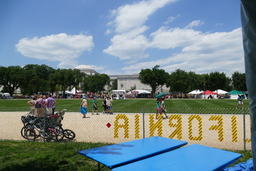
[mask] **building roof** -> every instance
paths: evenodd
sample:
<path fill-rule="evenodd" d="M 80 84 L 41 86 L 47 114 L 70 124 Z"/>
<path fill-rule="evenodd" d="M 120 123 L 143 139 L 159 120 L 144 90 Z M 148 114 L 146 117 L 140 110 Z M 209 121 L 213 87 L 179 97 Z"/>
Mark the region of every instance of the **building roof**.
<path fill-rule="evenodd" d="M 74 68 L 77 69 L 78 69 L 82 72 L 86 73 L 88 75 L 94 75 L 98 73 L 89 65 L 81 64 L 83 65 L 80 65 Z"/>

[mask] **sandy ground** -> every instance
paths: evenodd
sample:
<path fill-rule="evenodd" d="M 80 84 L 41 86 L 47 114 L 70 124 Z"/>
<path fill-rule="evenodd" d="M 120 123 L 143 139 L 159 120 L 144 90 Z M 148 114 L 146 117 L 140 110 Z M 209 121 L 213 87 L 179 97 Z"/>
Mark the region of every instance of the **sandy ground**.
<path fill-rule="evenodd" d="M 98 142 L 117 143 L 129 141 L 141 138 L 143 138 L 143 132 L 145 137 L 156 136 L 166 137 L 188 141 L 188 144 L 200 144 L 217 148 L 235 150 L 244 150 L 244 147 L 248 150 L 251 150 L 250 137 L 250 125 L 249 116 L 246 116 L 246 131 L 243 131 L 243 115 L 198 115 L 178 114 L 172 115 L 168 114 L 170 117 L 168 119 L 156 120 L 154 114 L 144 114 L 144 118 L 142 114 L 121 114 L 116 113 L 113 115 L 107 114 L 93 115 L 90 113 L 87 114 L 87 118 L 83 118 L 80 113 L 67 112 L 64 116 L 62 123 L 64 129 L 71 129 L 76 133 L 76 137 L 74 141 L 81 142 Z M 23 126 L 20 118 L 28 113 L 26 112 L 0 112 L 0 131 L 1 129 L 0 139 L 5 140 L 26 140 L 21 136 L 20 131 Z M 244 145 L 244 135 L 246 138 L 246 144 Z M 145 123 L 143 128 L 143 122 Z"/>

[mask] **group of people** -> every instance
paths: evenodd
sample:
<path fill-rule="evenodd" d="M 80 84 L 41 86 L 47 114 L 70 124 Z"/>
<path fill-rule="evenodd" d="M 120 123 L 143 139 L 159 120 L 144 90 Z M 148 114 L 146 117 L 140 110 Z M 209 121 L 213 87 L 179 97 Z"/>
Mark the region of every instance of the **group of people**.
<path fill-rule="evenodd" d="M 156 119 L 158 119 L 158 115 L 162 115 L 162 112 L 164 114 L 166 119 L 168 118 L 167 114 L 166 113 L 167 109 L 166 111 L 165 105 L 165 101 L 164 103 L 165 99 L 164 97 L 161 98 L 157 98 L 157 106 Z"/>
<path fill-rule="evenodd" d="M 47 95 L 41 95 L 36 97 L 35 97 L 31 100 L 26 103 L 31 106 L 30 113 L 30 114 L 36 117 L 44 117 L 45 112 L 48 115 L 54 114 L 56 102 L 51 95 L 45 96 Z"/>
<path fill-rule="evenodd" d="M 104 97 L 103 101 L 102 102 L 103 110 L 103 114 L 106 113 L 113 114 L 113 109 L 112 105 L 113 101 L 111 97 Z M 83 96 L 82 98 L 82 102 L 80 104 L 80 111 L 83 115 L 83 118 L 86 118 L 87 110 L 87 106 L 88 106 L 86 98 L 86 96 Z M 98 115 L 99 115 L 98 109 L 98 105 L 97 102 L 96 97 L 94 97 L 92 103 L 92 114 L 93 116 L 95 111 L 97 116 Z"/>
<path fill-rule="evenodd" d="M 104 97 L 104 100 L 102 101 L 102 105 L 104 109 L 103 111 L 103 115 L 105 113 L 113 114 L 113 109 L 112 105 L 113 101 L 111 97 L 107 96 L 109 97 Z"/>

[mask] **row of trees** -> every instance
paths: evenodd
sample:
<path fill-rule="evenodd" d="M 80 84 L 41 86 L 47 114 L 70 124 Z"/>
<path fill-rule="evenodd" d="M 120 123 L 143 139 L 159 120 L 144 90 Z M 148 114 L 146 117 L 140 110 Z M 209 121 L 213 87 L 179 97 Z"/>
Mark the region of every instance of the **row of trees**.
<path fill-rule="evenodd" d="M 142 69 L 139 75 L 139 80 L 144 84 L 149 85 L 152 89 L 151 96 L 153 97 L 158 89 L 165 85 L 170 88 L 170 92 L 180 92 L 187 93 L 191 91 L 196 89 L 205 90 L 213 90 L 222 89 L 228 91 L 230 91 L 234 89 L 242 91 L 246 91 L 247 90 L 246 86 L 245 73 L 234 72 L 231 78 L 227 77 L 225 73 L 216 72 L 212 72 L 208 74 L 197 74 L 191 71 L 189 72 L 183 71 L 185 70 L 178 69 L 170 74 L 166 72 L 162 69 L 159 69 L 160 65 L 157 65 L 151 69 Z"/>
<path fill-rule="evenodd" d="M 89 75 L 89 76 L 77 69 L 54 69 L 46 65 L 38 65 L 30 64 L 23 67 L 18 66 L 0 67 L 0 86 L 3 86 L 3 92 L 8 92 L 12 96 L 15 90 L 20 88 L 22 95 L 30 95 L 49 92 L 53 94 L 54 92 L 63 91 L 63 95 L 66 90 L 70 90 L 74 88 L 83 90 L 85 92 L 89 92 L 100 93 L 106 90 L 103 88 L 108 87 L 108 91 L 113 89 L 117 89 L 117 79 L 110 86 L 110 80 L 109 76 L 105 74 Z M 148 85 L 152 88 L 151 97 L 153 97 L 158 89 L 165 85 L 170 88 L 170 92 L 179 92 L 188 93 L 188 92 L 196 89 L 205 90 L 211 90 L 222 89 L 228 91 L 234 89 L 242 91 L 246 91 L 245 75 L 244 73 L 234 72 L 231 78 L 227 77 L 225 73 L 216 72 L 212 72 L 208 74 L 197 74 L 194 72 L 188 72 L 178 69 L 170 74 L 163 69 L 159 69 L 160 65 L 157 65 L 151 69 L 142 69 L 139 75 L 139 79 L 143 84 Z"/>
<path fill-rule="evenodd" d="M 2 92 L 10 93 L 11 97 L 13 95 L 14 91 L 20 88 L 21 94 L 26 95 L 31 95 L 40 93 L 43 94 L 47 92 L 54 93 L 54 92 L 63 91 L 63 96 L 66 90 L 70 90 L 76 87 L 76 89 L 81 89 L 85 92 L 89 91 L 90 92 L 99 92 L 104 91 L 104 87 L 110 83 L 110 79 L 108 75 L 104 74 L 89 76 L 77 69 L 54 69 L 46 65 L 38 65 L 30 64 L 23 67 L 18 66 L 14 66 L 4 67 L 0 66 L 0 86 L 4 86 Z"/>

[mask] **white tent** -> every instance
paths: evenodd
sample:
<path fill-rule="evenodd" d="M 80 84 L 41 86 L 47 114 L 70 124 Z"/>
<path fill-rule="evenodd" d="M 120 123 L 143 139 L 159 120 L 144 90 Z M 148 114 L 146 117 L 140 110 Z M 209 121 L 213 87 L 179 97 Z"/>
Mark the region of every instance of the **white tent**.
<path fill-rule="evenodd" d="M 125 99 L 126 91 L 124 90 L 112 90 L 112 98 L 119 99 Z"/>
<path fill-rule="evenodd" d="M 220 94 L 227 94 L 229 92 L 219 89 L 218 89 L 214 91 L 215 93 Z"/>
<path fill-rule="evenodd" d="M 188 94 L 197 95 L 203 92 L 203 91 L 196 89 L 198 90 L 194 90 L 188 93 Z"/>
<path fill-rule="evenodd" d="M 117 95 L 121 94 L 125 94 L 127 92 L 124 90 L 112 90 L 112 94 L 119 94 Z"/>
<path fill-rule="evenodd" d="M 128 94 L 150 94 L 150 92 L 146 90 L 133 90 L 127 93 Z"/>
<path fill-rule="evenodd" d="M 66 95 L 67 94 L 75 95 L 76 91 L 75 87 L 70 91 L 65 91 Z"/>

